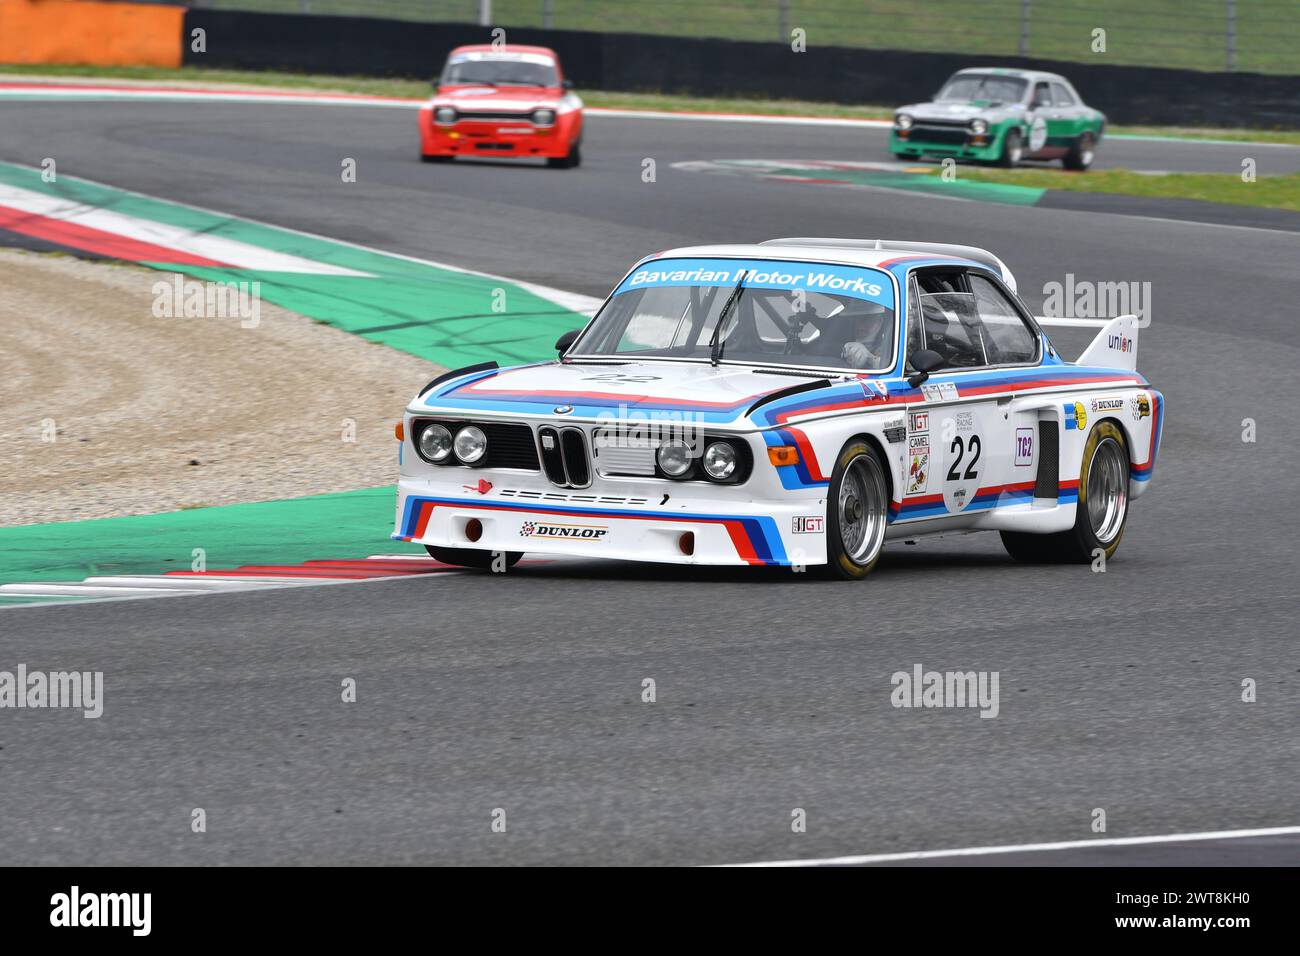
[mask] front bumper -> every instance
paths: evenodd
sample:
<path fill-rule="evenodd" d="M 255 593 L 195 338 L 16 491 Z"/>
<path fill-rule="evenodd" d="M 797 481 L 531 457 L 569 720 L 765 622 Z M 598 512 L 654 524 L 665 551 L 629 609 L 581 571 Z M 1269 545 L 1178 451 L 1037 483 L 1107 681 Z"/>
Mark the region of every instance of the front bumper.
<path fill-rule="evenodd" d="M 1004 131 L 989 132 L 981 142 L 968 133 L 962 142 L 938 142 L 925 139 L 925 130 L 914 127 L 906 137 L 901 136 L 896 128 L 891 132 L 890 150 L 895 155 L 907 158 L 919 158 L 923 156 L 949 157 L 966 160 L 988 162 L 997 160 L 1001 154 Z"/>
<path fill-rule="evenodd" d="M 569 124 L 559 122 L 549 127 L 539 127 L 526 120 L 520 122 L 504 121 L 487 122 L 463 120 L 451 125 L 439 126 L 426 116 L 422 125 L 422 151 L 427 156 L 486 156 L 558 158 L 566 156 L 570 150 Z"/>
<path fill-rule="evenodd" d="M 645 493 L 632 504 L 609 495 L 547 493 L 544 498 L 520 499 L 516 489 L 502 489 L 483 494 L 469 487 L 415 478 L 402 478 L 398 487 L 395 539 L 440 547 L 571 555 L 674 564 L 795 566 L 825 563 L 825 499 L 768 501 L 682 496 L 678 486 L 648 485 Z M 690 535 L 690 554 L 683 548 L 683 535 Z"/>

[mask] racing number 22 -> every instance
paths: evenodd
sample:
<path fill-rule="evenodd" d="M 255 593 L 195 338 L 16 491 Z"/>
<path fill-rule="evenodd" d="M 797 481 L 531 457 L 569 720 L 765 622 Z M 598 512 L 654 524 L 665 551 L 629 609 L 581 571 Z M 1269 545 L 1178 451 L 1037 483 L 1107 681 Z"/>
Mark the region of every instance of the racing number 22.
<path fill-rule="evenodd" d="M 978 435 L 972 434 L 969 438 L 968 443 L 964 444 L 960 435 L 954 438 L 950 447 L 950 454 L 955 455 L 946 477 L 948 481 L 974 480 L 979 476 L 976 467 L 979 460 L 981 449 L 981 443 Z M 960 470 L 963 457 L 968 449 L 971 457 L 964 474 Z"/>

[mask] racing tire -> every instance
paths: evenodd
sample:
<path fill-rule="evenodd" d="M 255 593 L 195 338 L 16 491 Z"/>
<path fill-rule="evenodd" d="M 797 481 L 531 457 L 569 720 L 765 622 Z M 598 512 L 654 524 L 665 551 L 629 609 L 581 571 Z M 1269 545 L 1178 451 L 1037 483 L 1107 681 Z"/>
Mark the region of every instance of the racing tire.
<path fill-rule="evenodd" d="M 573 143 L 568 153 L 562 157 L 552 157 L 547 159 L 548 166 L 555 168 L 575 168 L 579 166 L 581 162 L 581 143 Z"/>
<path fill-rule="evenodd" d="M 1112 421 L 1104 420 L 1093 426 L 1083 450 L 1075 525 L 1071 530 L 1050 534 L 1038 534 L 1001 531 L 1003 544 L 1014 559 L 1027 563 L 1092 563 L 1100 550 L 1108 560 L 1117 550 L 1126 525 L 1129 497 L 1129 453 L 1124 432 Z"/>
<path fill-rule="evenodd" d="M 834 579 L 858 580 L 867 576 L 876 565 L 883 549 L 890 497 L 887 468 L 881 454 L 865 440 L 853 439 L 844 446 L 836 461 L 827 496 L 827 563 L 822 567 L 823 575 Z"/>
<path fill-rule="evenodd" d="M 1091 132 L 1084 132 L 1079 137 L 1062 160 L 1063 165 L 1066 169 L 1074 171 L 1086 171 L 1092 164 L 1095 158 L 1096 143 L 1095 138 Z"/>
<path fill-rule="evenodd" d="M 996 162 L 997 167 L 1012 168 L 1018 165 L 1023 157 L 1024 150 L 1022 134 L 1016 128 L 1008 131 L 1004 139 L 1002 152 Z"/>
<path fill-rule="evenodd" d="M 430 163 L 446 163 L 451 162 L 454 158 L 453 156 L 445 155 L 430 155 L 421 153 L 421 162 Z"/>
<path fill-rule="evenodd" d="M 434 559 L 447 564 L 483 570 L 492 570 L 495 552 L 486 550 L 474 549 L 448 548 L 426 544 L 426 550 Z M 507 571 L 515 565 L 523 556 L 523 552 L 504 552 Z"/>

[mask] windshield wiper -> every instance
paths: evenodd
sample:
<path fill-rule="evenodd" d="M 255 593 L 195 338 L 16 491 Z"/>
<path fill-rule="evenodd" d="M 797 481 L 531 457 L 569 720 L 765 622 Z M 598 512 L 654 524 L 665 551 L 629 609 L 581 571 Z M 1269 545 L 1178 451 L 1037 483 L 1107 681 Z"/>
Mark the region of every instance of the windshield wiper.
<path fill-rule="evenodd" d="M 740 278 L 722 307 L 713 335 L 710 341 L 710 357 L 711 365 L 716 367 L 719 363 L 725 346 L 721 334 L 724 324 L 741 293 L 743 285 L 748 273 L 742 270 Z"/>

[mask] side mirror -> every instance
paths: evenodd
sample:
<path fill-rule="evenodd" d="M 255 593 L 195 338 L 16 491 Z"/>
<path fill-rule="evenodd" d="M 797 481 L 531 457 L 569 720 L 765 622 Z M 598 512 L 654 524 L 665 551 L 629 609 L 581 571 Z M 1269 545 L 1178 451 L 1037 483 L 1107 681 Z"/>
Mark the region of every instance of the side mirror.
<path fill-rule="evenodd" d="M 574 88 L 574 84 L 572 80 L 568 79 L 564 79 L 561 84 L 563 89 L 570 90 Z"/>
<path fill-rule="evenodd" d="M 916 372 L 907 378 L 907 383 L 914 388 L 919 386 L 927 380 L 932 372 L 942 367 L 945 363 L 944 358 L 938 353 L 929 349 L 921 349 L 911 355 L 909 361 Z"/>
<path fill-rule="evenodd" d="M 566 332 L 561 335 L 556 342 L 555 347 L 561 358 L 564 354 L 579 336 L 581 330 L 577 329 L 573 329 Z"/>

